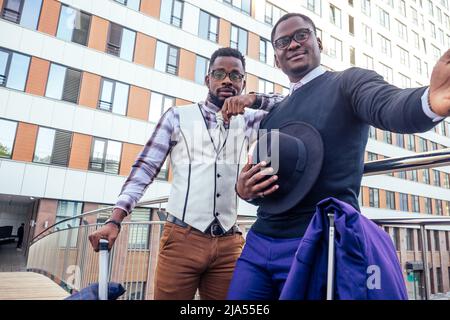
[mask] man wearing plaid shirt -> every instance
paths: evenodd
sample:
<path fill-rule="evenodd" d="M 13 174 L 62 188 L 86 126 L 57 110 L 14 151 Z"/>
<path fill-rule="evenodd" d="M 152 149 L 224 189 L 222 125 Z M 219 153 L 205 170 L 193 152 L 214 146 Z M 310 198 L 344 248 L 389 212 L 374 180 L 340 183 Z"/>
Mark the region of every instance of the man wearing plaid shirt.
<path fill-rule="evenodd" d="M 236 261 L 242 250 L 244 239 L 239 229 L 235 224 L 237 216 L 237 198 L 234 187 L 241 167 L 246 163 L 249 143 L 253 142 L 262 119 L 282 97 L 277 95 L 241 95 L 245 85 L 245 59 L 239 51 L 231 48 L 222 48 L 215 51 L 211 57 L 208 73 L 204 79 L 209 91 L 206 101 L 180 107 L 172 107 L 162 116 L 151 137 L 139 155 L 123 187 L 111 217 L 104 226 L 88 237 L 97 252 L 99 239 L 108 239 L 111 248 L 120 230 L 120 223 L 126 215 L 130 214 L 146 189 L 157 175 L 167 156 L 170 155 L 173 178 L 167 209 L 168 216 L 163 231 L 155 276 L 154 299 L 193 299 L 198 288 L 201 299 L 225 299 Z M 229 121 L 226 110 L 231 110 L 230 114 L 242 113 Z M 259 109 L 246 109 L 242 107 L 254 107 Z"/>

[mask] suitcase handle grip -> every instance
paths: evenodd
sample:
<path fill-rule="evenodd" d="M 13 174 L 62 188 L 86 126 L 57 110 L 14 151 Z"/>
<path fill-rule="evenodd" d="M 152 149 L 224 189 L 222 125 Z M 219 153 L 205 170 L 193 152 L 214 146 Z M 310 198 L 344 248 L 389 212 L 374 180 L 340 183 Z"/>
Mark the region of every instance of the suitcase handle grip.
<path fill-rule="evenodd" d="M 99 244 L 99 285 L 98 290 L 99 300 L 108 300 L 108 295 L 109 269 L 109 263 L 108 240 L 100 239 Z"/>

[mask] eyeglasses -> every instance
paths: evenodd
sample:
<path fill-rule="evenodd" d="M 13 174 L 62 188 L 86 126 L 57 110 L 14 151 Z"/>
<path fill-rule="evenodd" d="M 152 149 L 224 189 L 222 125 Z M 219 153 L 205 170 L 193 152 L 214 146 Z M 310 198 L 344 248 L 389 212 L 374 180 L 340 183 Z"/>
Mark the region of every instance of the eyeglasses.
<path fill-rule="evenodd" d="M 210 73 L 214 79 L 219 80 L 223 80 L 228 76 L 231 81 L 236 82 L 242 81 L 242 80 L 244 77 L 244 75 L 237 71 L 233 71 L 228 73 L 223 70 L 219 70 L 212 70 Z"/>
<path fill-rule="evenodd" d="M 282 50 L 286 49 L 289 46 L 293 38 L 297 43 L 301 44 L 307 41 L 312 31 L 312 30 L 305 28 L 301 28 L 303 29 L 298 29 L 293 35 L 287 36 L 282 37 L 274 41 L 274 47 L 277 49 Z"/>

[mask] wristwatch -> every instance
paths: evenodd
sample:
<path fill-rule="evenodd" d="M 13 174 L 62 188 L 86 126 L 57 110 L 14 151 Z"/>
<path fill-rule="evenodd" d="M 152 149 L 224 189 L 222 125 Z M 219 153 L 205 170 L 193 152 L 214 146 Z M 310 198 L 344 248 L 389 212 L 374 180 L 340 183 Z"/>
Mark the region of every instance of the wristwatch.
<path fill-rule="evenodd" d="M 109 219 L 103 224 L 106 225 L 110 223 L 111 223 L 117 226 L 119 231 L 120 231 L 121 227 L 121 223 L 112 219 Z"/>

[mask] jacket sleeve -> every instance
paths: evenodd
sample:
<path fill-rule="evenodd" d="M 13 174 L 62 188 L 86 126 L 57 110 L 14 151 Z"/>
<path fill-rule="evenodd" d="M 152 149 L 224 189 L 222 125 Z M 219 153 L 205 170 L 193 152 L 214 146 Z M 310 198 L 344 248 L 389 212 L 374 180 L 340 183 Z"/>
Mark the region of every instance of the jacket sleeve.
<path fill-rule="evenodd" d="M 380 75 L 373 71 L 357 68 L 352 68 L 343 72 L 342 89 L 354 114 L 363 121 L 375 127 L 385 130 L 401 133 L 410 133 L 423 132 L 427 131 L 440 122 L 434 122 L 423 112 L 421 98 L 427 87 L 401 89 L 385 81 Z"/>

